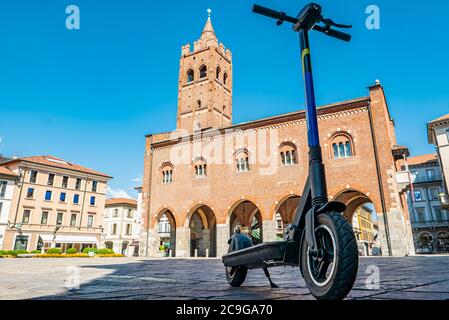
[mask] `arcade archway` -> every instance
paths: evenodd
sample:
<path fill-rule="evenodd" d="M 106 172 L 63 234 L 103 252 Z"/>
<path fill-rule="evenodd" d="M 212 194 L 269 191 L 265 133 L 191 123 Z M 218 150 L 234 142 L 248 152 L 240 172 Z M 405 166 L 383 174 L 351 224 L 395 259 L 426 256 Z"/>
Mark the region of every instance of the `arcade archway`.
<path fill-rule="evenodd" d="M 163 211 L 157 216 L 157 220 L 158 240 L 159 249 L 164 257 L 172 257 L 176 256 L 176 223 L 174 215 L 169 209 Z"/>
<path fill-rule="evenodd" d="M 233 209 L 231 209 L 229 222 L 230 230 L 230 235 L 233 235 L 238 228 L 241 233 L 246 235 L 250 237 L 255 244 L 263 242 L 263 229 L 262 216 L 260 211 L 258 207 L 252 202 L 247 200 L 243 200 L 233 206 Z"/>
<path fill-rule="evenodd" d="M 275 211 L 276 235 L 277 240 L 282 240 L 284 236 L 284 231 L 287 226 L 292 223 L 295 215 L 296 209 L 299 203 L 300 197 L 296 195 L 291 195 L 282 199 L 278 204 Z"/>
<path fill-rule="evenodd" d="M 188 224 L 190 231 L 190 256 L 205 257 L 216 257 L 216 218 L 212 209 L 205 205 L 201 205 L 190 210 L 191 214 L 188 220 Z"/>

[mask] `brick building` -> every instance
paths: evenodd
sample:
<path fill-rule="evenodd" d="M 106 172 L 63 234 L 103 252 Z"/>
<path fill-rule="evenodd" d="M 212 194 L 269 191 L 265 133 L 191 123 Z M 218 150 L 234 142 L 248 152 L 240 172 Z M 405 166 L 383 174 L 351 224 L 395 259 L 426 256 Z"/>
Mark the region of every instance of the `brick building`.
<path fill-rule="evenodd" d="M 237 227 L 257 241 L 274 241 L 281 227 L 291 222 L 308 174 L 307 139 L 305 112 L 300 111 L 238 124 L 232 124 L 232 54 L 217 39 L 209 17 L 199 40 L 194 42 L 193 48 L 188 45 L 182 47 L 179 74 L 177 128 L 174 132 L 147 135 L 144 162 L 144 179 L 142 189 L 142 212 L 144 220 L 140 241 L 141 255 L 158 256 L 160 244 L 168 242 L 171 256 L 220 256 L 227 251 L 227 240 Z M 377 83 L 370 87 L 368 96 L 320 107 L 318 111 L 320 135 L 330 198 L 344 202 L 348 206 L 345 215 L 351 222 L 355 209 L 371 202 L 378 217 L 382 254 L 405 255 L 413 253 L 413 242 L 405 197 L 396 182 L 396 175 L 407 152 L 406 148 L 396 146 L 395 131 L 382 86 Z"/>

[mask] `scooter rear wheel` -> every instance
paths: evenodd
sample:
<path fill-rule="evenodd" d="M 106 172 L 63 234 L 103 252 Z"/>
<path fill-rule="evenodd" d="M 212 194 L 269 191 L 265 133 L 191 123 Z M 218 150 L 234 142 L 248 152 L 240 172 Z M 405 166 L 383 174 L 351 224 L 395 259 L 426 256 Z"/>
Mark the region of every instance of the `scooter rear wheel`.
<path fill-rule="evenodd" d="M 358 254 L 357 245 L 353 230 L 350 224 L 340 213 L 334 212 L 321 214 L 316 218 L 315 232 L 319 254 L 317 258 L 311 256 L 306 237 L 303 237 L 300 254 L 302 273 L 308 287 L 313 296 L 320 300 L 339 300 L 345 298 L 352 288 L 356 278 L 358 266 Z"/>
<path fill-rule="evenodd" d="M 244 267 L 226 267 L 226 277 L 229 284 L 233 287 L 239 287 L 245 281 L 248 269 Z"/>

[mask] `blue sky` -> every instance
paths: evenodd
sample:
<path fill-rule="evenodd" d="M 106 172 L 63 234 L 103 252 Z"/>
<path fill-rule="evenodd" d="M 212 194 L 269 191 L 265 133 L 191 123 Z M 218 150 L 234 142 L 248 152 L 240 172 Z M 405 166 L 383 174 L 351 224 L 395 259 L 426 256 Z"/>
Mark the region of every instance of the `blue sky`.
<path fill-rule="evenodd" d="M 252 0 L 208 0 L 180 1 L 114 0 L 30 1 L 17 0 L 0 2 L 0 153 L 11 156 L 50 154 L 111 174 L 114 178 L 110 184 L 116 191 L 123 190 L 134 197 L 134 188 L 142 174 L 145 133 L 171 131 L 176 126 L 177 88 L 180 46 L 198 39 L 207 17 L 206 9 L 211 7 L 213 24 L 219 39 L 233 51 L 234 76 L 233 119 L 235 123 L 296 110 L 302 107 L 304 100 L 297 37 L 287 25 L 276 27 L 272 21 L 251 13 Z M 432 146 L 427 143 L 426 122 L 449 112 L 449 35 L 449 2 L 441 0 L 416 1 L 364 0 L 321 0 L 325 14 L 338 22 L 353 24 L 353 41 L 347 44 L 316 34 L 311 37 L 317 100 L 319 105 L 367 95 L 367 87 L 379 78 L 385 88 L 392 116 L 395 120 L 398 143 L 409 146 L 413 155 L 434 152 Z M 81 12 L 81 30 L 70 31 L 65 28 L 65 9 L 70 4 L 78 5 Z M 365 26 L 365 9 L 370 3 L 380 7 L 381 30 L 368 30 Z M 261 0 L 257 3 L 296 14 L 303 2 L 283 0 Z M 426 21 L 421 20 L 426 13 L 431 17 Z"/>

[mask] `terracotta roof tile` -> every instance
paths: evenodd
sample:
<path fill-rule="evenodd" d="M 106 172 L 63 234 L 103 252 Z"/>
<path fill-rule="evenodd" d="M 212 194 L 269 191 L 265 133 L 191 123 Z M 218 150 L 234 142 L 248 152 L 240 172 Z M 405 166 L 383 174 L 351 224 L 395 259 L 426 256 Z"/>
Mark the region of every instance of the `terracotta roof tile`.
<path fill-rule="evenodd" d="M 121 198 L 112 198 L 110 199 L 106 199 L 106 206 L 109 206 L 121 204 L 125 204 L 135 206 L 137 206 L 137 202 L 135 199 Z"/>
<path fill-rule="evenodd" d="M 421 155 L 413 157 L 407 158 L 407 162 L 409 166 L 424 164 L 428 163 L 432 163 L 437 162 L 437 156 L 434 152 L 433 154 L 429 154 Z"/>
<path fill-rule="evenodd" d="M 12 171 L 5 167 L 1 166 L 0 167 L 0 174 L 5 175 L 11 176 L 13 177 L 17 177 L 18 175 Z"/>
<path fill-rule="evenodd" d="M 432 123 L 445 120 L 449 120 L 449 113 L 447 114 L 442 116 L 436 119 L 430 121 L 429 123 Z"/>
<path fill-rule="evenodd" d="M 11 163 L 19 161 L 23 161 L 40 164 L 51 166 L 59 168 L 71 170 L 86 173 L 105 177 L 112 178 L 112 177 L 104 173 L 90 169 L 86 167 L 76 164 L 67 161 L 50 155 L 42 155 L 44 156 L 39 156 L 23 157 L 10 160 L 3 163 L 2 165 Z"/>

